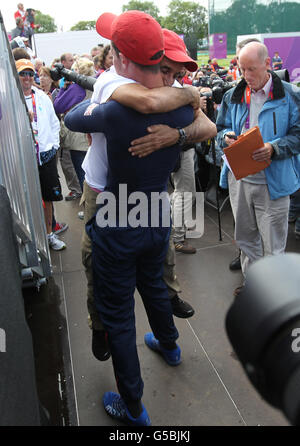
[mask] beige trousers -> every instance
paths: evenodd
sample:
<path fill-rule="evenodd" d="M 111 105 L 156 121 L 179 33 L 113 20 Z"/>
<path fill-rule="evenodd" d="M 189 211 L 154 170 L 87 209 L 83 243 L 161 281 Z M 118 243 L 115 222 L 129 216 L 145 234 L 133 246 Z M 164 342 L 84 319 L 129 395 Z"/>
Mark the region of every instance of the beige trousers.
<path fill-rule="evenodd" d="M 241 262 L 243 275 L 246 276 L 247 269 L 249 265 L 263 256 L 280 254 L 285 251 L 288 229 L 289 196 L 284 197 L 274 200 L 270 199 L 268 188 L 267 184 L 255 184 L 246 182 L 241 180 L 237 181 L 230 171 L 228 176 L 230 199 L 235 220 L 235 240 L 241 250 Z"/>

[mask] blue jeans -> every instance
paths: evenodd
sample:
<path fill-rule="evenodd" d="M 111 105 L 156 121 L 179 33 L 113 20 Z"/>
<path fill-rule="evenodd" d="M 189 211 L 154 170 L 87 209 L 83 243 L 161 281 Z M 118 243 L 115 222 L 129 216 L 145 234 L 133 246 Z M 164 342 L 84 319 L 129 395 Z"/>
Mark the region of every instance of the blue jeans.
<path fill-rule="evenodd" d="M 295 226 L 295 230 L 296 232 L 300 232 L 300 190 L 298 190 L 292 195 L 291 196 L 289 214 L 289 220 L 290 218 L 294 218 L 296 219 Z"/>
<path fill-rule="evenodd" d="M 72 161 L 80 184 L 81 189 L 83 192 L 83 185 L 85 174 L 84 170 L 81 167 L 87 151 L 70 150 L 71 156 Z"/>

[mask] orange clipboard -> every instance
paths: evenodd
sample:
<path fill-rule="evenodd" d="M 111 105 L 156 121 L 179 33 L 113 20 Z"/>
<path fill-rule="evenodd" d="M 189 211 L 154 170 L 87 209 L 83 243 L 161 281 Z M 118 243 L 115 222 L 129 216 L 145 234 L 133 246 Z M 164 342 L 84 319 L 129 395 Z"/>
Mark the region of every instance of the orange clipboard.
<path fill-rule="evenodd" d="M 223 150 L 231 170 L 237 180 L 244 178 L 250 175 L 256 174 L 270 165 L 270 161 L 255 161 L 252 157 L 253 152 L 258 149 L 263 147 L 264 143 L 258 126 L 255 126 L 239 136 L 237 140 L 231 145 Z"/>

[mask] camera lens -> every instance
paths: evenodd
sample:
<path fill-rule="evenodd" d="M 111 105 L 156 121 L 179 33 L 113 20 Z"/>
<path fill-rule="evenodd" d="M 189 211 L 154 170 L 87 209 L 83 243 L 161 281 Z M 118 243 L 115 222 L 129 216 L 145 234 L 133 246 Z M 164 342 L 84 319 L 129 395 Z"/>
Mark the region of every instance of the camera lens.
<path fill-rule="evenodd" d="M 267 402 L 282 410 L 293 425 L 300 425 L 300 274 L 300 255 L 294 254 L 283 254 L 275 256 L 266 257 L 256 262 L 249 268 L 244 289 L 229 310 L 226 317 L 226 329 L 230 341 L 251 382 Z"/>

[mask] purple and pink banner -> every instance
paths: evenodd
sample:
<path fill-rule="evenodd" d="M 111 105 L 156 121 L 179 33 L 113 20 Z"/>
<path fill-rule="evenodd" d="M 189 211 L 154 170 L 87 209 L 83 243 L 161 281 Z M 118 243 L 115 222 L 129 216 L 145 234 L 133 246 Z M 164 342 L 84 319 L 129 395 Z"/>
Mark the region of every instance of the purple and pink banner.
<path fill-rule="evenodd" d="M 283 63 L 282 65 L 282 69 L 287 69 L 289 73 L 291 83 L 292 82 L 300 82 L 300 50 L 299 52 L 300 44 L 300 36 L 293 37 L 284 37 L 268 38 L 264 38 L 264 43 L 267 47 L 271 61 L 274 56 L 275 52 L 277 52 Z"/>
<path fill-rule="evenodd" d="M 217 34 L 211 34 L 209 37 L 209 58 L 211 59 L 215 58 L 218 59 L 222 59 L 227 58 L 227 34 L 225 33 L 219 33 Z"/>

